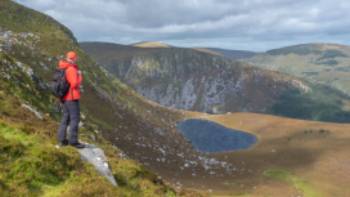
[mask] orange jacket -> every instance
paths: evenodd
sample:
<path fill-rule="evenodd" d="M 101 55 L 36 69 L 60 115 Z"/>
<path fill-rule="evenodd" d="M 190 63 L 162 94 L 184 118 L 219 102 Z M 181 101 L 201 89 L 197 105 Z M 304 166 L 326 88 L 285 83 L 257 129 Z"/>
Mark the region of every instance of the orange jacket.
<path fill-rule="evenodd" d="M 70 63 L 65 60 L 60 60 L 58 65 L 60 69 L 66 69 L 66 79 L 70 85 L 70 88 L 68 92 L 63 98 L 64 101 L 79 100 L 80 98 L 80 86 L 82 82 L 83 78 L 81 74 L 77 65 L 75 64 Z"/>

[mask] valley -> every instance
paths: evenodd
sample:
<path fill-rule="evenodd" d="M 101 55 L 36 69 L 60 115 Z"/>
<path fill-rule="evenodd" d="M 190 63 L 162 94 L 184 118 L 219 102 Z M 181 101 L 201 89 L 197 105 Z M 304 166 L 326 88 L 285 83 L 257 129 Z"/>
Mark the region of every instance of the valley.
<path fill-rule="evenodd" d="M 257 144 L 246 150 L 236 151 L 224 153 L 217 153 L 213 154 L 216 159 L 230 163 L 236 169 L 230 175 L 217 173 L 212 179 L 206 178 L 202 181 L 186 178 L 186 182 L 190 182 L 194 188 L 209 188 L 214 189 L 214 195 L 223 196 L 227 195 L 248 196 L 314 196 L 348 196 L 350 191 L 347 186 L 347 183 L 350 179 L 348 172 L 350 168 L 348 164 L 350 161 L 346 156 L 350 150 L 348 142 L 350 137 L 350 124 L 340 124 L 316 122 L 284 118 L 267 115 L 247 113 L 235 113 L 227 115 L 212 115 L 196 113 L 188 113 L 187 118 L 196 118 L 213 121 L 226 127 L 247 132 L 256 135 L 258 139 Z"/>
<path fill-rule="evenodd" d="M 235 196 L 239 197 L 292 196 L 317 197 L 349 196 L 350 166 L 350 132 L 349 97 L 337 89 L 293 76 L 257 67 L 247 63 L 233 60 L 237 58 L 250 58 L 249 63 L 260 54 L 243 51 L 223 51 L 233 59 L 225 58 L 222 50 L 209 48 L 181 48 L 159 42 L 143 42 L 127 45 L 95 42 L 79 43 L 70 30 L 51 17 L 11 1 L 0 1 L 0 196 L 131 196 L 160 197 Z M 83 163 L 75 150 L 71 148 L 55 149 L 56 135 L 60 113 L 57 99 L 53 97 L 48 88 L 52 73 L 67 50 L 75 50 L 79 56 L 78 63 L 84 75 L 83 95 L 81 102 L 81 138 L 84 142 L 96 144 L 104 150 L 113 174 L 119 186 L 115 188 L 94 171 L 90 165 Z M 328 58 L 335 58 L 333 53 L 317 52 Z M 339 60 L 347 55 L 335 54 Z"/>

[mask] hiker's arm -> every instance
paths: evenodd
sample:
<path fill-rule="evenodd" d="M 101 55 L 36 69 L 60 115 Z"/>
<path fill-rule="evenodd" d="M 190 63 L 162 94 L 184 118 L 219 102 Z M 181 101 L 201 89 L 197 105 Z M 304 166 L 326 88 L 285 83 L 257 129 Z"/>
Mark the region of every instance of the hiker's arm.
<path fill-rule="evenodd" d="M 68 81 L 72 89 L 74 89 L 78 88 L 79 85 L 78 76 L 77 70 L 72 68 L 68 68 L 66 72 L 67 81 Z"/>

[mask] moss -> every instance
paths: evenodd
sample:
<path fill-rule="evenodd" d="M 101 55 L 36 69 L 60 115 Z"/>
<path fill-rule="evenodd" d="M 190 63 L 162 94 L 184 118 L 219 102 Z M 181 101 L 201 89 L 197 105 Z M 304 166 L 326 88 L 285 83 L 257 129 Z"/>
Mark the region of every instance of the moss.
<path fill-rule="evenodd" d="M 0 170 L 1 189 L 6 191 L 10 194 L 15 193 L 20 196 L 26 194 L 39 195 L 48 193 L 50 197 L 56 192 L 57 196 L 78 196 L 76 195 L 85 196 L 115 196 L 119 193 L 131 196 L 135 196 L 134 194 L 150 193 L 149 197 L 155 193 L 148 189 L 152 187 L 152 183 L 145 180 L 138 180 L 132 183 L 141 187 L 135 191 L 129 187 L 118 190 L 114 188 L 102 177 L 98 175 L 93 167 L 82 163 L 77 152 L 71 148 L 59 149 L 54 148 L 51 144 L 44 141 L 44 139 L 38 136 L 28 135 L 24 132 L 12 127 L 4 123 L 0 123 L 0 150 L 2 153 L 0 156 L 1 161 Z M 130 161 L 126 161 L 117 173 L 120 176 L 125 176 L 128 186 L 132 177 L 137 177 L 143 173 L 141 167 Z"/>
<path fill-rule="evenodd" d="M 43 195 L 44 196 L 48 196 L 52 197 L 56 196 L 59 197 L 63 196 L 67 197 L 72 196 L 76 197 L 85 196 L 118 196 L 119 191 L 111 186 L 109 182 L 106 181 L 104 177 L 99 176 L 91 166 L 86 166 L 87 171 L 83 173 L 72 173 L 71 178 L 62 184 L 56 187 L 47 187 Z"/>
<path fill-rule="evenodd" d="M 114 196 L 147 196 L 151 197 L 156 196 L 176 196 L 176 194 L 171 188 L 167 186 L 153 174 L 134 161 L 126 159 L 116 158 L 118 150 L 114 148 L 108 143 L 102 140 L 97 144 L 106 150 L 107 155 L 115 177 L 120 187 L 114 187 L 103 177 L 99 175 L 93 167 L 82 162 L 78 153 L 72 148 L 57 149 L 51 144 L 52 140 L 42 135 L 32 134 L 25 131 L 21 130 L 22 126 L 15 123 L 7 123 L 1 119 L 0 124 L 0 164 L 0 192 L 1 196 L 28 196 Z"/>
<path fill-rule="evenodd" d="M 0 159 L 1 163 L 5 163 L 13 160 L 18 158 L 23 155 L 25 149 L 22 143 L 16 142 L 12 142 L 8 140 L 1 136 L 0 137 L 0 153 L 1 151 Z"/>
<path fill-rule="evenodd" d="M 36 139 L 32 139 L 34 138 L 31 136 L 26 135 L 20 132 L 16 129 L 12 127 L 10 127 L 3 122 L 1 122 L 0 125 L 0 129 L 2 137 L 7 140 L 14 144 L 16 143 L 20 143 L 27 146 L 30 145 L 35 142 Z"/>
<path fill-rule="evenodd" d="M 0 126 L 0 149 L 2 153 L 1 158 L 1 168 L 3 169 L 0 173 L 8 188 L 9 192 L 21 193 L 21 191 L 35 194 L 36 193 L 40 193 L 42 185 L 53 185 L 58 184 L 66 179 L 70 176 L 70 172 L 79 168 L 82 164 L 76 152 L 68 149 L 64 151 L 58 150 L 48 143 L 45 143 L 44 139 L 37 136 L 26 135 L 25 133 L 3 123 Z"/>
<path fill-rule="evenodd" d="M 318 197 L 323 196 L 313 188 L 311 184 L 295 175 L 294 175 L 290 172 L 286 170 L 280 169 L 270 169 L 263 172 L 264 177 L 265 176 L 276 180 L 286 182 L 289 184 L 290 184 L 298 190 L 302 192 L 304 197 Z"/>

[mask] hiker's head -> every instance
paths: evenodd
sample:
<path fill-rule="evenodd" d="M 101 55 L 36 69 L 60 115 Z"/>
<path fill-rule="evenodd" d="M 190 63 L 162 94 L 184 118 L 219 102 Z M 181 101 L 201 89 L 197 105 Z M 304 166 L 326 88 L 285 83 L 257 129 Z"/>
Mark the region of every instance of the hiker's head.
<path fill-rule="evenodd" d="M 66 57 L 67 60 L 72 62 L 75 63 L 76 62 L 78 57 L 76 53 L 77 52 L 72 51 L 68 51 L 70 52 L 67 52 Z"/>

